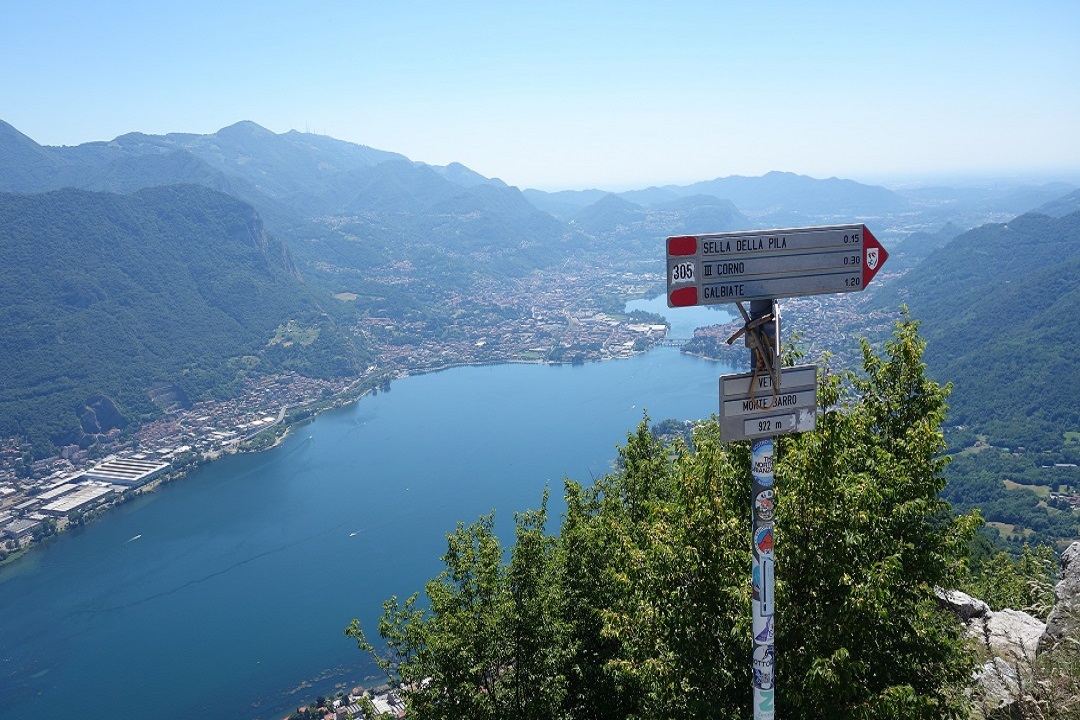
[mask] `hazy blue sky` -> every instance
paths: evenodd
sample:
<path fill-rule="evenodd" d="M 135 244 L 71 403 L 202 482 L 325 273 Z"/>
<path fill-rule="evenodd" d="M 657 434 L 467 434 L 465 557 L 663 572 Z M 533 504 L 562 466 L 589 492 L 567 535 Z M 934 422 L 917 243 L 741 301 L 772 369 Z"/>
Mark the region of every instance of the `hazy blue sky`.
<path fill-rule="evenodd" d="M 207 133 L 246 118 L 277 132 L 307 130 L 396 152 L 436 165 L 457 161 L 518 186 L 557 189 L 598 186 L 613 190 L 778 170 L 867 180 L 945 174 L 1027 174 L 1080 176 L 1080 6 L 1076 0 L 849 2 L 771 2 L 767 0 L 688 2 L 558 2 L 416 2 L 409 0 L 362 2 L 67 2 L 0 0 L 0 117 L 42 144 L 57 145 L 109 139 L 129 131 Z"/>

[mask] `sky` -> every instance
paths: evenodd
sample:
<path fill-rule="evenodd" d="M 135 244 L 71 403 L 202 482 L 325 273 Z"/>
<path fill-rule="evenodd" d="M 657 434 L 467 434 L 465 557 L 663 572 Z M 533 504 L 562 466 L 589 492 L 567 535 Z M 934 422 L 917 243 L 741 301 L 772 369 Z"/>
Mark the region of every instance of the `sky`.
<path fill-rule="evenodd" d="M 275 132 L 307 131 L 399 153 L 436 166 L 456 162 L 521 188 L 621 190 L 778 170 L 893 184 L 947 177 L 996 176 L 1080 180 L 1080 4 L 1077 0 L 852 2 L 563 0 L 294 2 L 213 0 L 176 3 L 0 0 L 0 118 L 43 145 L 73 145 L 134 132 L 210 133 L 241 120 L 251 120 Z"/>

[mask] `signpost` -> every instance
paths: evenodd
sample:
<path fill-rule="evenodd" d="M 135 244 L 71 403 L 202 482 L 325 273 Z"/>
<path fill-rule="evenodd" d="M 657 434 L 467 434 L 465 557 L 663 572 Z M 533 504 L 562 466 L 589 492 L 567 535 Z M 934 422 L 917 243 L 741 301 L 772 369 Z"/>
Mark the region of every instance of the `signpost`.
<path fill-rule="evenodd" d="M 669 307 L 715 304 L 843 292 L 861 291 L 868 285 L 888 257 L 887 252 L 863 224 L 776 230 L 736 232 L 671 237 L 667 238 L 667 282 Z"/>
<path fill-rule="evenodd" d="M 772 376 L 766 373 L 749 373 L 722 375 L 720 381 L 720 434 L 723 442 L 813 430 L 816 426 L 816 365 L 803 365 L 781 369 L 781 383 L 774 393 Z"/>
<path fill-rule="evenodd" d="M 816 426 L 816 366 L 808 365 L 777 369 L 780 340 L 776 298 L 859 291 L 871 282 L 889 255 L 864 224 L 675 236 L 666 239 L 668 307 L 738 303 L 746 322 L 742 330 L 751 349 L 751 372 L 720 377 L 720 427 L 722 441 L 751 439 L 753 714 L 754 720 L 775 720 L 775 688 L 774 517 L 777 495 L 774 485 L 774 436 L 811 430 Z M 740 304 L 749 301 L 749 314 Z"/>

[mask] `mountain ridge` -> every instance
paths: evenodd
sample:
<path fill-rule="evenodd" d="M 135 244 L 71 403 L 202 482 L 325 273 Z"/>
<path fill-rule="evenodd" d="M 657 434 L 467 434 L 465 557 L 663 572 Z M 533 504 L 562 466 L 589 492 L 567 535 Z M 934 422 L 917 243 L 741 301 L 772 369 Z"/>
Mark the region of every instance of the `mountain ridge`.
<path fill-rule="evenodd" d="M 24 436 L 37 447 L 92 442 L 93 431 L 79 423 L 80 408 L 105 401 L 117 423 L 96 430 L 102 432 L 155 416 L 150 389 L 164 385 L 193 400 L 225 395 L 254 368 L 266 373 L 298 368 L 312 375 L 353 370 L 363 353 L 357 346 L 350 351 L 354 361 L 335 369 L 317 358 L 348 351 L 318 303 L 301 281 L 286 245 L 267 232 L 256 210 L 232 196 L 194 185 L 147 188 L 128 196 L 68 188 L 37 194 L 0 193 L 0 265 L 13 270 L 0 277 L 0 362 L 17 381 L 0 389 L 0 436 Z M 321 335 L 310 348 L 285 351 L 269 344 L 277 329 L 293 319 Z"/>
<path fill-rule="evenodd" d="M 1050 450 L 1062 445 L 1061 430 L 1080 426 L 1080 377 L 1072 371 L 1071 348 L 1080 342 L 1080 317 L 1072 310 L 1080 305 L 1080 291 L 1073 280 L 1080 271 L 1080 210 L 1058 218 L 1030 212 L 1003 223 L 987 224 L 961 234 L 934 251 L 901 278 L 880 288 L 867 307 L 884 311 L 906 303 L 912 316 L 920 319 L 928 346 L 926 357 L 935 379 L 954 382 L 950 423 L 974 426 L 989 434 L 994 444 Z M 1053 391 L 1054 402 L 1045 402 L 1046 394 Z"/>

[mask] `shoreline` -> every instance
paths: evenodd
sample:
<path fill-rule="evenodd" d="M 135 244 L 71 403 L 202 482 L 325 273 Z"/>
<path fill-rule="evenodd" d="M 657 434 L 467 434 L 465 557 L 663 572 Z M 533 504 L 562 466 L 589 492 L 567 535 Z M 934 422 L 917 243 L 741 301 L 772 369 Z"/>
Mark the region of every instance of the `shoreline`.
<path fill-rule="evenodd" d="M 621 363 L 588 363 L 579 370 L 534 367 L 505 364 L 431 376 L 415 383 L 403 383 L 394 388 L 394 395 L 402 394 L 400 400 L 389 394 L 385 397 L 357 385 L 337 400 L 345 402 L 360 400 L 369 395 L 369 406 L 359 405 L 322 415 L 320 424 L 305 427 L 293 421 L 298 403 L 289 414 L 289 425 L 267 430 L 263 449 L 283 442 L 283 448 L 274 454 L 225 459 L 225 465 L 208 466 L 209 473 L 192 472 L 187 485 L 160 486 L 164 494 L 146 496 L 118 513 L 109 516 L 113 519 L 85 534 L 76 533 L 73 538 L 79 545 L 58 544 L 19 566 L 8 577 L 18 584 L 8 588 L 37 586 L 39 577 L 52 574 L 49 570 L 56 567 L 60 559 L 83 553 L 81 549 L 88 544 L 96 548 L 105 535 L 102 547 L 117 548 L 146 564 L 159 564 L 157 547 L 149 548 L 148 543 L 157 543 L 162 534 L 153 532 L 156 527 L 173 529 L 172 519 L 182 517 L 189 508 L 209 507 L 220 508 L 220 517 L 215 511 L 215 518 L 232 518 L 245 513 L 244 527 L 250 529 L 243 536 L 263 539 L 261 526 L 270 518 L 292 523 L 298 522 L 291 504 L 308 506 L 317 511 L 303 518 L 307 528 L 311 518 L 326 514 L 327 507 L 317 509 L 329 500 L 335 508 L 346 504 L 334 500 L 343 496 L 339 491 L 323 494 L 321 486 L 335 484 L 322 482 L 322 476 L 344 477 L 352 465 L 326 466 L 323 459 L 311 453 L 324 452 L 331 445 L 320 445 L 320 441 L 333 437 L 338 446 L 363 437 L 365 449 L 373 444 L 368 439 L 383 437 L 386 428 L 404 429 L 409 427 L 414 412 L 420 412 L 435 399 L 440 399 L 439 406 L 453 408 L 475 397 L 478 403 L 486 388 L 493 386 L 500 391 L 493 398 L 510 397 L 507 393 L 527 382 L 531 387 L 540 384 L 552 391 L 527 396 L 544 400 L 566 382 L 576 388 L 595 388 L 599 385 L 613 385 L 616 399 L 611 412 L 602 412 L 612 423 L 612 433 L 602 432 L 598 451 L 585 453 L 598 474 L 609 470 L 615 441 L 623 441 L 626 430 L 641 419 L 640 404 L 637 410 L 627 410 L 633 399 L 624 398 L 626 389 L 632 387 L 633 380 L 648 371 L 648 377 L 654 377 L 652 370 L 681 360 L 676 348 L 665 347 L 650 353 L 642 353 Z M 280 720 L 300 706 L 313 707 L 317 695 L 331 697 L 344 682 L 347 688 L 359 686 L 369 688 L 385 683 L 385 677 L 369 666 L 370 656 L 357 650 L 353 644 L 341 634 L 341 629 L 355 614 L 373 628 L 379 612 L 378 603 L 390 594 L 375 587 L 361 595 L 351 591 L 337 594 L 345 599 L 346 615 L 341 610 L 326 614 L 328 620 L 304 629 L 303 636 L 295 641 L 271 643 L 268 651 L 261 648 L 244 657 L 243 670 L 250 675 L 241 676 L 241 682 L 233 682 L 231 672 L 221 694 L 222 706 L 236 709 L 238 717 Z M 340 548 L 340 552 L 318 552 L 321 557 L 336 558 L 325 564 L 348 573 L 349 566 L 356 567 L 359 563 L 348 563 L 349 558 L 377 559 L 381 557 L 393 562 L 397 555 L 394 539 L 396 523 L 380 530 L 366 521 L 352 526 L 350 519 L 358 514 L 352 509 L 334 513 L 317 531 L 293 530 L 304 526 L 289 525 L 290 538 L 305 538 L 311 535 L 336 534 L 329 548 Z M 282 578 L 297 577 L 298 583 L 322 592 L 330 585 L 323 581 L 334 576 L 322 572 L 323 563 L 318 564 L 319 572 L 302 556 L 315 554 L 300 546 L 287 566 L 274 556 L 252 563 L 229 577 L 240 580 L 251 570 L 257 569 L 260 577 L 265 573 L 269 583 L 259 588 L 263 597 L 276 595 Z M 340 481 L 343 488 L 359 485 L 357 497 L 362 501 L 370 493 L 380 493 L 385 497 L 378 503 L 392 510 L 399 506 L 393 496 L 408 498 L 399 494 L 403 484 L 385 482 L 385 472 L 371 472 L 370 480 L 349 478 Z M 270 507 L 262 502 L 246 508 L 225 501 L 256 495 L 266 498 L 284 498 L 285 502 Z M 192 535 L 193 545 L 206 539 L 213 549 L 222 524 L 200 526 L 198 537 Z M 219 605 L 216 580 L 192 591 L 191 599 L 205 597 L 212 602 L 208 607 Z M 451 527 L 453 521 L 437 522 L 426 520 L 424 529 L 440 536 L 434 545 L 436 551 L 445 526 Z M 722 371 L 709 363 L 689 363 L 696 373 L 711 377 Z M 527 491 L 523 493 L 515 491 L 514 497 L 525 495 L 527 500 L 510 503 L 507 507 L 532 507 L 538 492 Z M 190 570 L 192 576 L 201 576 L 200 566 L 215 570 L 215 554 L 209 554 Z M 697 412 L 683 412 L 680 404 L 659 417 L 697 417 Z M 536 478 L 545 484 L 552 478 L 562 477 L 562 466 Z M 346 671 L 340 676 L 323 679 L 323 669 L 333 669 L 345 665 Z M 298 482 L 293 469 L 311 467 L 315 473 Z M 438 552 L 423 552 L 427 543 L 416 543 L 423 562 L 429 562 Z M 236 557 L 257 556 L 262 547 L 245 547 Z M 265 544 L 272 549 L 285 545 L 285 541 L 270 536 Z M 285 692 L 300 687 L 302 680 L 318 679 L 314 686 L 301 688 L 292 695 Z M 186 575 L 162 582 L 168 589 L 188 579 Z M 247 487 L 219 493 L 222 486 L 244 483 Z M 521 485 L 526 475 L 516 476 L 515 483 L 499 481 L 500 486 Z M 431 573 L 414 573 L 420 578 L 407 584 L 410 590 Z M 67 676 L 68 670 L 55 666 L 51 671 L 58 678 Z M 305 618 L 318 618 L 316 612 L 306 606 L 301 614 Z M 159 518 L 168 515 L 170 523 L 149 523 L 145 518 Z M 138 533 L 146 533 L 140 541 L 125 545 L 120 545 Z M 363 529 L 364 535 L 353 540 L 344 539 L 354 530 Z M 368 544 L 375 535 L 381 536 L 377 552 Z M 557 405 L 551 411 L 550 422 L 558 422 L 559 411 Z M 460 434 L 466 441 L 477 430 L 467 428 Z M 148 605 L 148 612 L 163 612 L 165 606 Z M 205 643 L 189 642 L 196 654 Z M 418 566 L 414 555 L 410 554 L 406 565 Z M 184 504 L 183 512 L 173 511 L 177 500 Z M 361 589 L 377 580 L 372 578 L 360 582 Z M 382 521 L 385 515 L 377 512 L 372 522 Z M 466 517 L 464 513 L 447 513 L 447 517 Z M 275 523 L 270 521 L 268 535 L 276 531 Z M 435 384 L 448 393 L 434 394 Z M 296 439 L 287 437 L 298 424 Z M 531 423 L 525 414 L 518 414 L 522 422 Z M 241 472 L 252 480 L 236 480 Z M 384 466 L 373 459 L 371 469 Z M 406 406 L 401 410 L 389 411 L 390 406 Z M 241 608 L 237 618 L 243 618 L 248 612 Z M 298 568 L 295 574 L 282 571 L 292 567 Z M 285 466 L 290 469 L 280 472 L 271 469 Z M 313 433 L 316 441 L 312 444 L 306 439 Z M 381 422 L 387 418 L 395 423 L 388 426 Z M 232 557 L 220 567 L 232 566 Z M 257 667 L 251 663 L 257 658 L 263 663 Z M 360 453 L 360 462 L 371 456 Z M 402 474 L 402 480 L 411 480 L 411 475 Z M 238 596 L 221 594 L 223 600 Z M 392 488 L 397 489 L 387 496 L 385 491 Z M 220 602 L 223 609 L 233 604 Z M 286 657 L 296 652 L 296 660 Z M 206 594 L 212 586 L 214 595 Z M 229 647 L 243 647 L 242 642 Z M 510 434 L 521 434 L 511 428 Z M 614 383 L 612 378 L 626 381 Z M 127 622 L 122 617 L 115 622 Z M 589 476 L 579 475 L 587 481 Z"/>
<path fill-rule="evenodd" d="M 286 409 L 280 419 L 272 425 L 261 429 L 231 447 L 201 453 L 199 457 L 171 470 L 141 486 L 123 491 L 110 501 L 90 510 L 75 523 L 68 522 L 68 518 L 59 518 L 54 531 L 38 540 L 33 540 L 8 553 L 0 562 L 0 577 L 6 569 L 24 559 L 36 549 L 68 534 L 72 529 L 84 527 L 108 515 L 111 510 L 134 500 L 144 494 L 155 492 L 163 485 L 182 479 L 190 472 L 227 455 L 263 452 L 279 446 L 288 438 L 293 428 L 314 420 L 324 412 L 356 404 L 372 393 L 396 380 L 459 368 L 510 365 L 531 365 L 572 366 L 582 364 L 569 361 L 553 361 L 539 358 L 452 362 L 434 367 L 389 369 L 367 378 L 357 378 L 350 386 L 329 398 Z M 627 359 L 647 353 L 659 345 L 654 343 L 639 351 L 632 351 L 624 356 L 598 357 L 584 361 L 600 363 L 613 360 Z"/>

